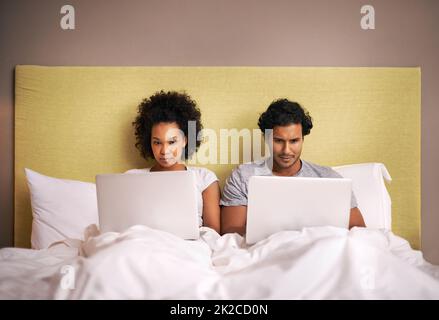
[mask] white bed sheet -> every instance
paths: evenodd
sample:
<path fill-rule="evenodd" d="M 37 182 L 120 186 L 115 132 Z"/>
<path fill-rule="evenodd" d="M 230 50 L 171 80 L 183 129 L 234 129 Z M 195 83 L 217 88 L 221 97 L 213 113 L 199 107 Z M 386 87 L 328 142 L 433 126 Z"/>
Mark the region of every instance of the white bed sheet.
<path fill-rule="evenodd" d="M 0 298 L 5 299 L 25 298 L 30 299 L 439 299 L 439 266 L 431 265 L 423 259 L 420 251 L 412 250 L 407 242 L 389 231 L 355 228 L 351 230 L 330 227 L 308 228 L 301 231 L 288 231 L 280 232 L 250 247 L 246 245 L 244 239 L 236 234 L 219 235 L 209 228 L 201 228 L 201 238 L 196 241 L 184 241 L 170 234 L 142 226 L 134 226 L 122 233 L 107 233 L 88 238 L 83 242 L 65 241 L 45 250 L 16 249 L 10 248 L 0 250 Z M 67 275 L 61 271 L 64 265 L 74 271 L 74 289 L 60 285 Z"/>

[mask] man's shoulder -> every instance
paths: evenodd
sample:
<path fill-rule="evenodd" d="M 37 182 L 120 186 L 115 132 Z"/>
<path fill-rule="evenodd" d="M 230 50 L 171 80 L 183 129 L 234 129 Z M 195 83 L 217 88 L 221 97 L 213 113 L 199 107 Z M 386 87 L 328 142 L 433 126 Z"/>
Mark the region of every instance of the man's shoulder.
<path fill-rule="evenodd" d="M 335 170 L 328 166 L 324 166 L 320 165 L 310 162 L 302 160 L 302 175 L 305 176 L 328 178 L 336 178 L 341 176 L 335 171 Z"/>
<path fill-rule="evenodd" d="M 238 177 L 242 180 L 248 180 L 251 176 L 258 175 L 265 175 L 267 170 L 265 160 L 256 160 L 258 161 L 249 162 L 238 165 L 232 172 L 232 176 Z"/>
<path fill-rule="evenodd" d="M 265 159 L 261 159 L 263 160 L 259 160 L 245 163 L 239 165 L 235 170 L 238 170 L 239 172 L 246 173 L 250 173 L 253 175 L 263 171 L 265 172 L 267 170 L 266 163 Z"/>
<path fill-rule="evenodd" d="M 258 168 L 263 167 L 265 163 L 263 160 L 258 160 L 260 161 L 254 161 L 240 164 L 235 170 L 244 171 L 248 171 L 255 170 Z"/>

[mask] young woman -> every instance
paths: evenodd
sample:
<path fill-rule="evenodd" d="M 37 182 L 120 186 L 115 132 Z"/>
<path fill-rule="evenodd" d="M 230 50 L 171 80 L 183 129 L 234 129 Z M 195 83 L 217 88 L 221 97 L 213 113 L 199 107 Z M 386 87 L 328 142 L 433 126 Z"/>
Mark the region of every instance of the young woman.
<path fill-rule="evenodd" d="M 195 134 L 190 135 L 197 137 L 202 128 L 200 111 L 195 102 L 186 93 L 160 91 L 143 101 L 138 108 L 138 114 L 133 124 L 135 128 L 136 146 L 145 160 L 154 159 L 154 164 L 151 168 L 129 170 L 128 173 L 139 173 L 143 172 L 185 170 L 193 171 L 196 178 L 198 192 L 198 205 L 199 225 L 209 227 L 220 233 L 220 191 L 217 176 L 211 171 L 205 168 L 185 166 L 184 160 L 189 159 L 198 148 L 201 142 L 197 139 L 192 143 L 188 143 L 189 128 L 195 129 Z"/>

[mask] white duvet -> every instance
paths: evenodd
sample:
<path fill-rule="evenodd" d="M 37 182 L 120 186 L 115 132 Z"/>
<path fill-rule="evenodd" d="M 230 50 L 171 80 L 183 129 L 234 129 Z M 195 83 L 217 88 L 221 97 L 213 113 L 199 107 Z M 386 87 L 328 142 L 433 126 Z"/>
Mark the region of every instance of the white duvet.
<path fill-rule="evenodd" d="M 246 245 L 243 238 L 236 234 L 228 234 L 222 237 L 209 228 L 201 228 L 201 238 L 196 241 L 184 241 L 170 234 L 142 226 L 135 226 L 122 233 L 107 233 L 88 238 L 83 242 L 67 241 L 57 244 L 46 250 L 36 250 L 8 248 L 0 250 L 0 298 L 7 299 L 23 298 L 38 299 L 439 299 L 439 266 L 433 266 L 424 260 L 420 251 L 412 250 L 407 241 L 386 231 L 356 228 L 349 230 L 330 227 L 309 228 L 298 231 L 288 231 L 280 232 L 250 247 Z"/>

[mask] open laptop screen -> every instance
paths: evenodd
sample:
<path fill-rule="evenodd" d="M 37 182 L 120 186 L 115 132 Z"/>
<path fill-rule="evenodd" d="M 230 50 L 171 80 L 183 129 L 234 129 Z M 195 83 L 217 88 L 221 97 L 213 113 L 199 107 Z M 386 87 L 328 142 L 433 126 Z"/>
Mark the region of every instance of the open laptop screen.
<path fill-rule="evenodd" d="M 172 233 L 184 239 L 197 239 L 199 234 L 195 178 L 193 172 L 187 171 L 174 171 L 172 172 L 150 172 L 135 174 L 117 174 L 97 175 L 96 180 L 99 220 L 101 232 L 113 231 L 120 232 L 133 225 L 144 225 Z"/>
<path fill-rule="evenodd" d="M 266 238 L 276 232 L 284 230 L 299 230 L 305 227 L 324 226 L 331 226 L 348 228 L 350 214 L 351 186 L 351 180 L 340 178 L 314 178 L 254 176 L 250 178 L 248 199 L 246 237 L 246 241 L 250 244 Z"/>

